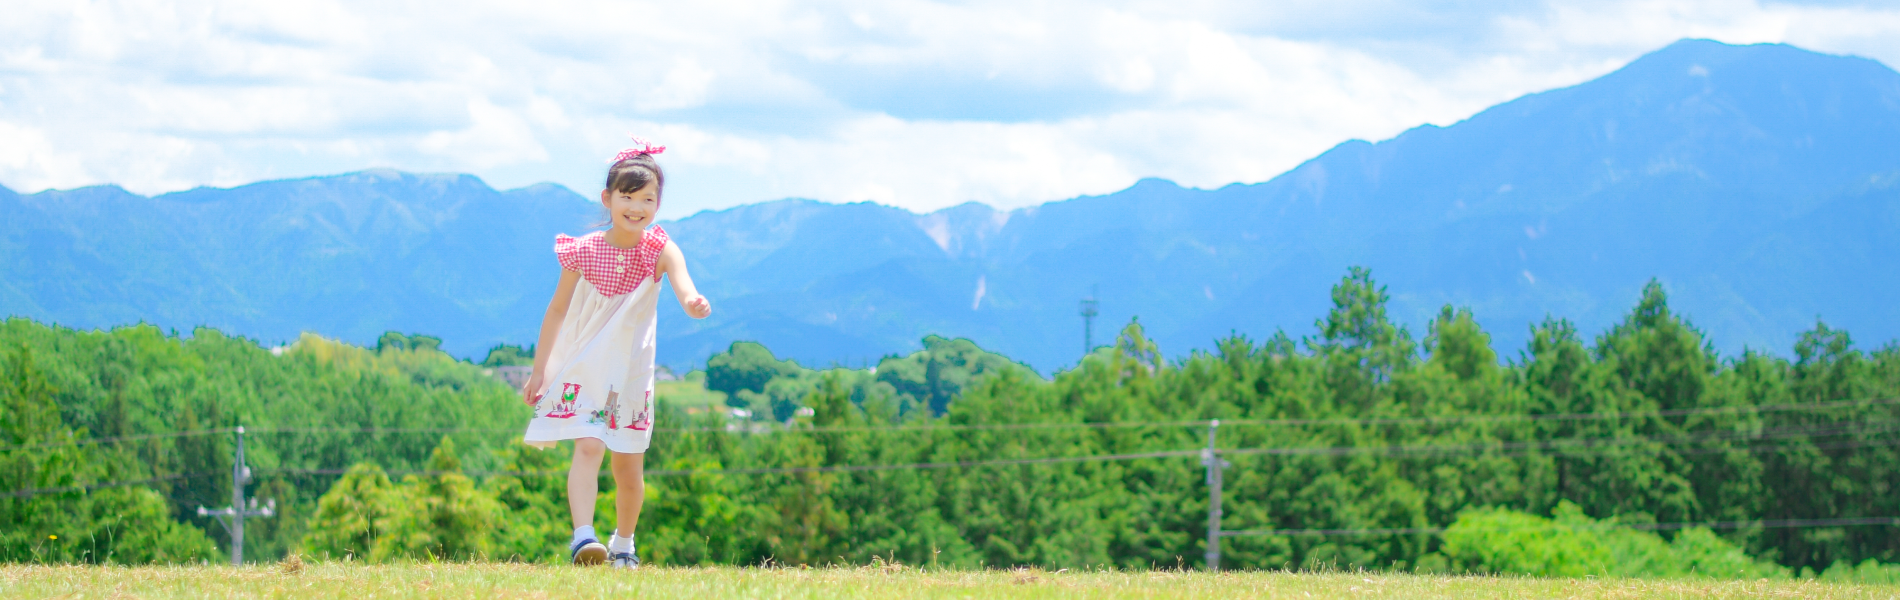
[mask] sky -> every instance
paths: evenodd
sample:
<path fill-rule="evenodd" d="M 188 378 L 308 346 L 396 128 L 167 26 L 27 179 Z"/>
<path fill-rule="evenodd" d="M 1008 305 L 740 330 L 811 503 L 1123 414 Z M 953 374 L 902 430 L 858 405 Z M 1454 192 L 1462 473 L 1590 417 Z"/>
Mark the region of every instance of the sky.
<path fill-rule="evenodd" d="M 873 201 L 923 212 L 974 201 L 1005 209 L 1120 190 L 1147 176 L 1204 188 L 1269 179 L 1347 139 L 1381 140 L 1422 124 L 1448 125 L 1523 94 L 1583 83 L 1683 37 L 1738 43 L 1777 42 L 1900 65 L 1900 2 L 1762 2 L 1750 0 L 1470 0 L 1090 1 L 665 2 L 589 1 L 79 1 L 9 0 L 0 27 L 0 185 L 24 193 L 110 183 L 144 194 L 381 168 L 474 174 L 500 189 L 553 181 L 588 196 L 598 192 L 609 159 L 635 133 L 665 146 L 670 217 L 792 196 L 835 202 Z"/>

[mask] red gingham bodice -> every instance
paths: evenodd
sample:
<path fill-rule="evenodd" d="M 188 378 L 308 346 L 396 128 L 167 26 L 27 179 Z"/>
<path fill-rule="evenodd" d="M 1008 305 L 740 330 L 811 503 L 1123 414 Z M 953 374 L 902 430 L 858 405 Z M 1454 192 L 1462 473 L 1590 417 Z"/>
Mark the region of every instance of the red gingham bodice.
<path fill-rule="evenodd" d="M 625 294 L 635 290 L 644 279 L 653 278 L 657 283 L 657 261 L 670 238 L 661 227 L 655 226 L 645 232 L 636 248 L 624 249 L 614 247 L 605 240 L 604 231 L 598 231 L 576 238 L 558 233 L 555 240 L 555 251 L 562 269 L 578 272 L 603 295 L 614 296 Z"/>

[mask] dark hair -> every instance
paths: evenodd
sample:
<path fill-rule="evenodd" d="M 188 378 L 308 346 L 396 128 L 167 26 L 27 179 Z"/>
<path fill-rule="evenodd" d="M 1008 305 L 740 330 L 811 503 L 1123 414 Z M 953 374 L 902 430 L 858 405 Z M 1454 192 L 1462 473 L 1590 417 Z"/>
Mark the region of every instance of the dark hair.
<path fill-rule="evenodd" d="M 605 189 L 617 192 L 632 193 L 644 188 L 650 183 L 655 183 L 656 209 L 663 198 L 664 172 L 651 154 L 643 153 L 618 161 L 608 170 Z M 611 226 L 612 218 L 603 207 L 602 219 L 593 225 L 597 227 Z"/>
<path fill-rule="evenodd" d="M 631 193 L 643 188 L 650 182 L 657 182 L 656 197 L 663 195 L 664 181 L 664 173 L 651 154 L 642 153 L 615 163 L 608 172 L 605 188 L 616 192 Z"/>

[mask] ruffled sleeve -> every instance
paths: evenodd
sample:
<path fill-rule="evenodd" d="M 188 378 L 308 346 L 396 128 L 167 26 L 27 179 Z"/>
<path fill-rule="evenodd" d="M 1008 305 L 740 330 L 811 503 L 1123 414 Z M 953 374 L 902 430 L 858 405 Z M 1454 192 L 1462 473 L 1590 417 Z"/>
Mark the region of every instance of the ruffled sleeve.
<path fill-rule="evenodd" d="M 659 279 L 657 264 L 670 238 L 666 231 L 661 227 L 656 225 L 647 231 L 644 237 L 639 257 L 642 277 L 650 278 L 657 283 Z"/>
<path fill-rule="evenodd" d="M 656 225 L 647 231 L 647 237 L 645 241 L 650 244 L 654 252 L 662 251 L 666 245 L 670 240 L 670 235 L 660 226 Z"/>
<path fill-rule="evenodd" d="M 580 239 L 563 234 L 556 234 L 554 249 L 559 263 L 564 270 L 580 272 L 582 268 L 581 250 L 583 246 Z"/>

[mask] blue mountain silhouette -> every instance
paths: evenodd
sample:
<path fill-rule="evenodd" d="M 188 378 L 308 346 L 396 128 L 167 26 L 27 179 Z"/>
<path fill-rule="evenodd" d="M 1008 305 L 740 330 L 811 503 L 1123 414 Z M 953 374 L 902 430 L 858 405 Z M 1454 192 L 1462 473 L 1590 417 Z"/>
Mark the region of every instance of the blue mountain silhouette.
<path fill-rule="evenodd" d="M 1900 312 L 1888 307 L 1900 288 L 1900 74 L 1872 60 L 1819 54 L 1784 45 L 1735 46 L 1686 39 L 1590 83 L 1524 96 L 1447 127 L 1423 126 L 1382 142 L 1349 141 L 1268 182 L 1201 191 L 1147 179 L 1124 191 L 1004 212 L 972 203 L 923 215 L 872 204 L 830 204 L 793 199 L 704 212 L 665 225 L 691 256 L 696 279 L 718 305 L 714 318 L 696 322 L 663 304 L 661 362 L 689 366 L 736 339 L 753 339 L 808 364 L 867 364 L 884 354 L 912 350 L 926 332 L 963 337 L 1046 370 L 1073 363 L 1084 349 L 1076 302 L 1094 290 L 1101 303 L 1097 344 L 1135 316 L 1170 355 L 1201 348 L 1230 333 L 1309 335 L 1330 304 L 1328 289 L 1352 265 L 1367 265 L 1393 295 L 1392 314 L 1418 336 L 1443 304 L 1471 307 L 1503 356 L 1517 356 L 1532 324 L 1550 316 L 1573 319 L 1586 333 L 1605 330 L 1631 308 L 1648 279 L 1661 279 L 1673 301 L 1726 354 L 1747 348 L 1781 354 L 1820 317 L 1876 345 L 1900 337 Z M 288 339 L 304 329 L 363 343 L 390 329 L 440 335 L 449 350 L 467 356 L 498 342 L 530 343 L 556 275 L 550 251 L 552 233 L 581 231 L 597 209 L 587 198 L 550 184 L 498 193 L 470 176 L 371 172 L 143 197 L 110 186 L 18 195 L 0 188 L 0 312 L 90 328 L 142 320 L 180 329 L 201 323 L 269 340 Z"/>

